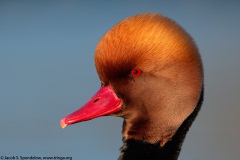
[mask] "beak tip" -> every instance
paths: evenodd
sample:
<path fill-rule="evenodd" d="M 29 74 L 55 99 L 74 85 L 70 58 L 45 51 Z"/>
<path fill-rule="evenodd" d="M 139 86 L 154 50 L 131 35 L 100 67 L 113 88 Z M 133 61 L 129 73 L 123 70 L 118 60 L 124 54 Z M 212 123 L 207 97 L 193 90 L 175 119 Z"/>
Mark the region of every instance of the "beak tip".
<path fill-rule="evenodd" d="M 65 118 L 63 118 L 60 123 L 61 128 L 65 128 L 67 125 L 65 122 Z"/>

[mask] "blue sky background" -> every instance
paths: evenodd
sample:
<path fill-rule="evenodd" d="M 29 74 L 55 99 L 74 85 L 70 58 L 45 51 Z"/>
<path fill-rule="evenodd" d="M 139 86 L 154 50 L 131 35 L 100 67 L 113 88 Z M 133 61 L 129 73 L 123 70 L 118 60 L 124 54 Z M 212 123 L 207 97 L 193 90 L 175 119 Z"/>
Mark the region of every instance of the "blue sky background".
<path fill-rule="evenodd" d="M 150 12 L 160 13 L 175 20 L 190 33 L 197 43 L 202 56 L 205 72 L 205 100 L 201 111 L 187 136 L 179 160 L 223 160 L 230 159 L 235 160 L 240 159 L 240 115 L 240 61 L 240 1 L 236 0 L 191 0 L 172 1 L 154 0 L 149 1 L 139 0 L 108 0 L 100 1 L 96 0 L 86 1 L 81 0 L 77 1 L 50 0 L 34 1 L 0 0 L 0 105 L 1 109 L 0 116 L 0 156 L 71 156 L 75 160 L 110 160 L 117 159 L 122 143 L 121 139 L 122 119 L 114 117 L 104 117 L 70 126 L 62 130 L 59 125 L 60 119 L 80 107 L 99 89 L 100 83 L 96 73 L 93 58 L 95 47 L 98 41 L 105 32 L 122 19 L 139 13 Z"/>

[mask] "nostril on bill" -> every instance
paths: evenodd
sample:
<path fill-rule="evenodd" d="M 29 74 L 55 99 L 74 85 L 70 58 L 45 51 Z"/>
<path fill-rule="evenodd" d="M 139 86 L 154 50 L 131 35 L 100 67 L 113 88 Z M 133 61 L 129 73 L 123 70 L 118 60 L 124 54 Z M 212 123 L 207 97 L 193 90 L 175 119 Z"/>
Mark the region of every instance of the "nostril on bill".
<path fill-rule="evenodd" d="M 98 98 L 97 98 L 92 101 L 95 103 L 100 99 Z"/>

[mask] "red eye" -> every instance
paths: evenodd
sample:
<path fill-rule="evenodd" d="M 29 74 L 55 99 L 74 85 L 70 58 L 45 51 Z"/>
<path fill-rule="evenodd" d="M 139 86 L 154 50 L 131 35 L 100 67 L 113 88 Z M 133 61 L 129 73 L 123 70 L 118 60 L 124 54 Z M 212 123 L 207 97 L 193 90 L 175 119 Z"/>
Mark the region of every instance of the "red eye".
<path fill-rule="evenodd" d="M 139 68 L 136 68 L 131 71 L 131 75 L 134 77 L 140 76 L 142 72 Z"/>

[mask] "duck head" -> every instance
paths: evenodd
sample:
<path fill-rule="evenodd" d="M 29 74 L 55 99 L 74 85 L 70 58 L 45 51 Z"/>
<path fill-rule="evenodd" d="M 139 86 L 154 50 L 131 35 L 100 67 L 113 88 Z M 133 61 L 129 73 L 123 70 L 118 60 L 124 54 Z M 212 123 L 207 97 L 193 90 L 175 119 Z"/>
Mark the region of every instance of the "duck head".
<path fill-rule="evenodd" d="M 96 47 L 95 60 L 96 69 L 101 82 L 101 88 L 83 107 L 61 120 L 61 126 L 64 127 L 71 124 L 107 115 L 116 116 L 124 118 L 123 131 L 123 139 L 132 139 L 150 143 L 159 143 L 161 147 L 172 138 L 178 129 L 188 116 L 193 112 L 199 101 L 202 89 L 203 81 L 202 63 L 196 46 L 189 34 L 184 31 L 180 26 L 170 19 L 157 14 L 148 13 L 146 14 L 141 14 L 125 19 L 116 25 L 103 36 Z"/>

